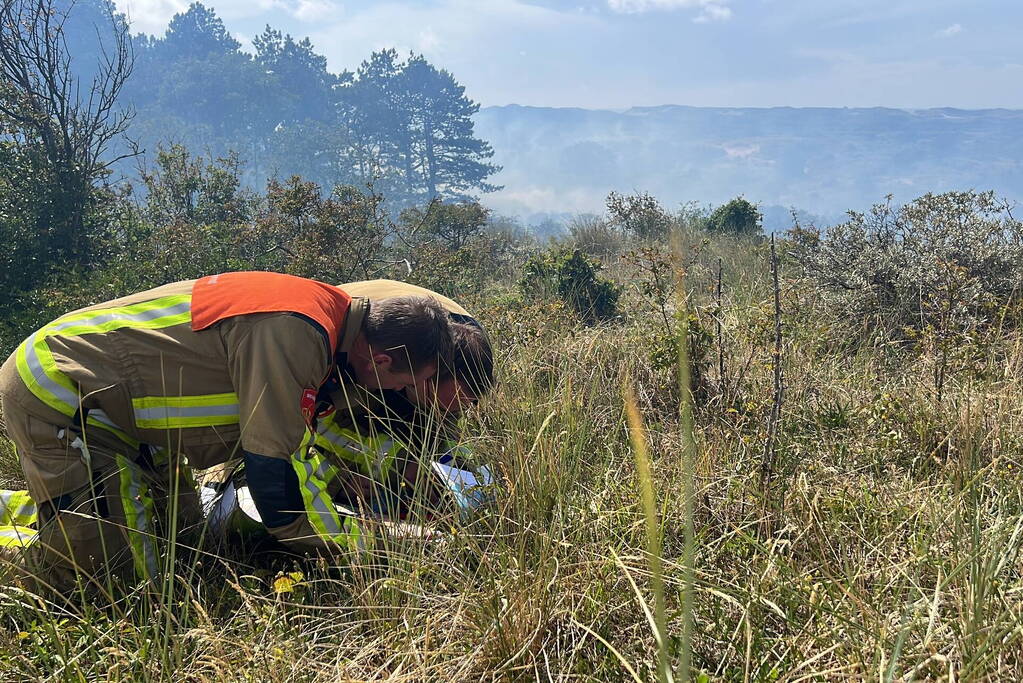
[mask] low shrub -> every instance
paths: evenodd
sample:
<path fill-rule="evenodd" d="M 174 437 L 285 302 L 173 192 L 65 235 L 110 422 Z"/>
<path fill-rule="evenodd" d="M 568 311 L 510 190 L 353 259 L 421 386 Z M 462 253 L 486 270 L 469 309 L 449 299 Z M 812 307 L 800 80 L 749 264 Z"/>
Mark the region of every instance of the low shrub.
<path fill-rule="evenodd" d="M 576 312 L 586 324 L 593 324 L 616 317 L 620 289 L 612 282 L 599 276 L 600 265 L 588 258 L 578 249 L 555 248 L 529 258 L 524 267 L 519 283 L 520 290 L 526 299 L 559 299 Z"/>
<path fill-rule="evenodd" d="M 1023 261 L 1023 225 L 1012 216 L 1009 205 L 991 192 L 968 191 L 925 195 L 901 207 L 892 207 L 891 198 L 866 213 L 849 212 L 849 220 L 826 231 L 797 225 L 790 233 L 793 258 L 839 318 L 859 325 L 864 332 L 884 338 L 909 339 L 924 331 L 936 331 L 940 336 L 960 335 L 1005 322 L 1007 314 L 1019 300 Z"/>
<path fill-rule="evenodd" d="M 704 224 L 705 229 L 712 232 L 742 236 L 753 236 L 762 234 L 762 222 L 763 218 L 757 206 L 740 196 L 716 208 L 707 218 Z"/>

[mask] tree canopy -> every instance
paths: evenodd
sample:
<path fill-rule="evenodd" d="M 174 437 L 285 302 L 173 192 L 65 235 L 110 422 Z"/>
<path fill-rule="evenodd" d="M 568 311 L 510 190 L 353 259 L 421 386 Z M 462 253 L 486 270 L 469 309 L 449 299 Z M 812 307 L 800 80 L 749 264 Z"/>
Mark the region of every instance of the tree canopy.
<path fill-rule="evenodd" d="M 163 37 L 136 36 L 136 75 L 126 86 L 124 99 L 139 112 L 133 132 L 151 156 L 159 142 L 174 143 L 222 157 L 236 151 L 245 163 L 247 183 L 258 187 L 269 177 L 298 174 L 327 188 L 337 184 L 370 185 L 389 202 L 403 208 L 437 198 L 462 202 L 497 188 L 487 180 L 500 169 L 488 161 L 494 154 L 489 144 L 474 135 L 472 116 L 479 108 L 450 73 L 429 63 L 422 55 L 399 56 L 394 49 L 373 53 L 354 71 L 331 72 L 308 38 L 300 40 L 269 26 L 253 40 L 254 53 L 247 53 L 212 10 L 197 2 L 173 18 Z"/>

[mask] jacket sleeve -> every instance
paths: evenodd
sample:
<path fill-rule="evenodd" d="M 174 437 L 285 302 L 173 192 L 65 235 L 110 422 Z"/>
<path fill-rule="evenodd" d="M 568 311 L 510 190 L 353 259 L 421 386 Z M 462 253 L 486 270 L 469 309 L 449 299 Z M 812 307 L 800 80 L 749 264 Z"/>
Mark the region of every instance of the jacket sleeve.
<path fill-rule="evenodd" d="M 336 501 L 348 507 L 366 506 L 377 513 L 391 516 L 404 510 L 406 506 L 414 501 L 431 504 L 439 501 L 441 493 L 430 473 L 430 463 L 438 453 L 411 446 L 406 439 L 407 435 L 399 436 L 372 428 L 360 429 L 340 425 L 328 415 L 318 426 L 318 448 L 332 460 L 339 474 L 331 489 Z M 393 428 L 395 422 L 387 422 L 387 426 Z"/>
<path fill-rule="evenodd" d="M 339 545 L 349 548 L 358 546 L 357 529 L 353 524 L 335 524 L 336 512 L 326 505 L 324 479 L 330 475 L 314 457 L 311 447 L 316 437 L 308 429 L 301 405 L 303 392 L 309 389 L 316 390 L 329 370 L 331 359 L 324 336 L 319 329 L 303 318 L 284 314 L 271 314 L 234 319 L 224 334 L 230 370 L 239 403 L 242 445 L 250 492 L 269 532 L 286 544 L 301 550 L 337 550 Z"/>
<path fill-rule="evenodd" d="M 301 405 L 303 392 L 309 389 L 316 391 L 331 367 L 325 338 L 319 329 L 303 318 L 286 314 L 269 314 L 231 319 L 233 325 L 224 334 L 230 373 L 238 399 L 242 449 L 247 452 L 287 460 L 300 444 L 306 432 L 306 422 Z"/>

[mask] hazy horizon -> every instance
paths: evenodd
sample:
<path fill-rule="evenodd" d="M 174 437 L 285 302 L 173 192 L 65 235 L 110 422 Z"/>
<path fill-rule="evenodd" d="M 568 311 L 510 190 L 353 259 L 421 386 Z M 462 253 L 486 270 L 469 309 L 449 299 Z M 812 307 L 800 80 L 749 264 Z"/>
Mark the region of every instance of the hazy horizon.
<path fill-rule="evenodd" d="M 299 37 L 309 37 L 334 71 L 353 69 L 373 51 L 388 47 L 421 53 L 439 67 L 450 70 L 482 106 L 520 105 L 612 109 L 669 104 L 730 107 L 883 107 L 910 109 L 954 107 L 966 109 L 1023 108 L 1023 92 L 1010 86 L 1023 75 L 1023 48 L 1017 38 L 1023 7 L 985 0 L 965 5 L 947 0 L 924 2 L 901 0 L 836 0 L 832 2 L 760 0 L 408 0 L 373 2 L 369 0 L 212 0 L 207 3 L 246 48 L 267 23 Z M 185 0 L 117 0 L 118 8 L 127 12 L 135 31 L 160 35 L 173 15 L 188 8 Z"/>
<path fill-rule="evenodd" d="M 319 0 L 210 0 L 206 4 L 246 52 L 265 26 L 311 40 L 312 51 L 325 59 L 316 67 L 336 73 L 355 69 L 374 52 L 394 47 L 402 57 L 413 50 L 450 75 L 482 109 L 473 117 L 476 135 L 493 145 L 493 162 L 504 168 L 491 179 L 504 188 L 479 199 L 502 213 L 528 217 L 602 211 L 607 192 L 652 192 L 668 207 L 689 201 L 716 205 L 741 194 L 786 221 L 788 206 L 828 218 L 867 208 L 890 193 L 900 201 L 951 189 L 996 189 L 1011 198 L 1023 197 L 1023 177 L 1015 140 L 1023 129 L 1013 112 L 1023 111 L 1023 93 L 1006 85 L 1023 76 L 1023 49 L 1009 28 L 1023 12 L 985 0 L 965 8 L 946 0 L 931 2 L 838 0 L 824 5 L 803 0 L 589 0 L 572 3 L 541 0 L 390 0 L 383 2 Z M 203 138 L 204 124 L 217 130 L 216 116 L 176 129 L 173 100 L 138 117 L 152 144 L 177 130 L 187 130 L 194 146 L 245 147 L 244 139 Z M 162 35 L 171 16 L 188 8 L 184 0 L 117 0 L 137 31 Z M 264 173 L 304 171 L 327 183 L 337 180 L 314 169 L 317 156 L 309 149 L 284 159 L 260 157 L 248 180 L 258 186 Z M 314 100 L 298 98 L 297 110 L 329 120 L 333 113 L 313 113 Z M 222 102 L 219 117 L 231 108 Z"/>
<path fill-rule="evenodd" d="M 481 109 L 494 109 L 518 107 L 532 109 L 572 110 L 623 113 L 632 110 L 672 108 L 711 109 L 757 109 L 768 110 L 772 109 L 821 110 L 848 109 L 908 111 L 936 111 L 945 110 L 971 112 L 996 111 L 1006 111 L 1010 112 L 1023 111 L 1023 106 L 1015 107 L 967 107 L 945 106 L 923 107 L 901 107 L 880 105 L 867 107 L 849 106 L 802 106 L 784 105 L 740 106 L 698 105 L 676 102 L 664 102 L 659 104 L 639 105 L 620 107 L 582 107 L 569 105 L 561 106 L 531 105 L 512 102 L 507 104 L 493 105 L 481 105 Z"/>
<path fill-rule="evenodd" d="M 548 213 L 601 212 L 608 192 L 649 192 L 671 209 L 686 201 L 717 205 L 739 195 L 764 206 L 766 227 L 788 227 L 790 206 L 833 222 L 849 210 L 864 211 L 890 194 L 898 204 L 928 193 L 962 189 L 994 190 L 1010 200 L 1023 199 L 1023 117 L 1018 110 L 855 108 L 722 108 L 667 105 L 663 107 L 635 108 L 620 112 L 576 108 L 488 107 L 475 116 L 477 134 L 493 143 L 496 162 L 504 168 L 493 179 L 505 189 L 481 199 L 501 212 L 523 216 Z"/>

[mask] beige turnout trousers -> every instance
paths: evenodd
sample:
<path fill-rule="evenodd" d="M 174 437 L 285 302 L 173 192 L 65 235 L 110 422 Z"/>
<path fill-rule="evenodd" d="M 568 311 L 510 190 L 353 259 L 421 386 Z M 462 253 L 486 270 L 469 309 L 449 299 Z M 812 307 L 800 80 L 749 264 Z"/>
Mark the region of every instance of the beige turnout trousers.
<path fill-rule="evenodd" d="M 9 435 L 18 444 L 21 459 L 43 468 L 72 460 L 81 461 L 89 475 L 87 484 L 48 501 L 43 493 L 29 491 L 37 504 L 37 537 L 21 551 L 20 566 L 9 568 L 35 590 L 69 597 L 80 588 L 90 593 L 107 592 L 115 582 L 157 578 L 168 560 L 172 541 L 193 548 L 201 533 L 201 514 L 196 491 L 186 468 L 178 468 L 176 473 L 160 452 L 145 445 L 135 449 L 101 429 L 77 427 L 60 415 L 41 415 L 26 411 L 10 394 L 3 401 L 3 413 Z M 8 548 L 7 557 L 13 560 L 14 553 Z"/>

